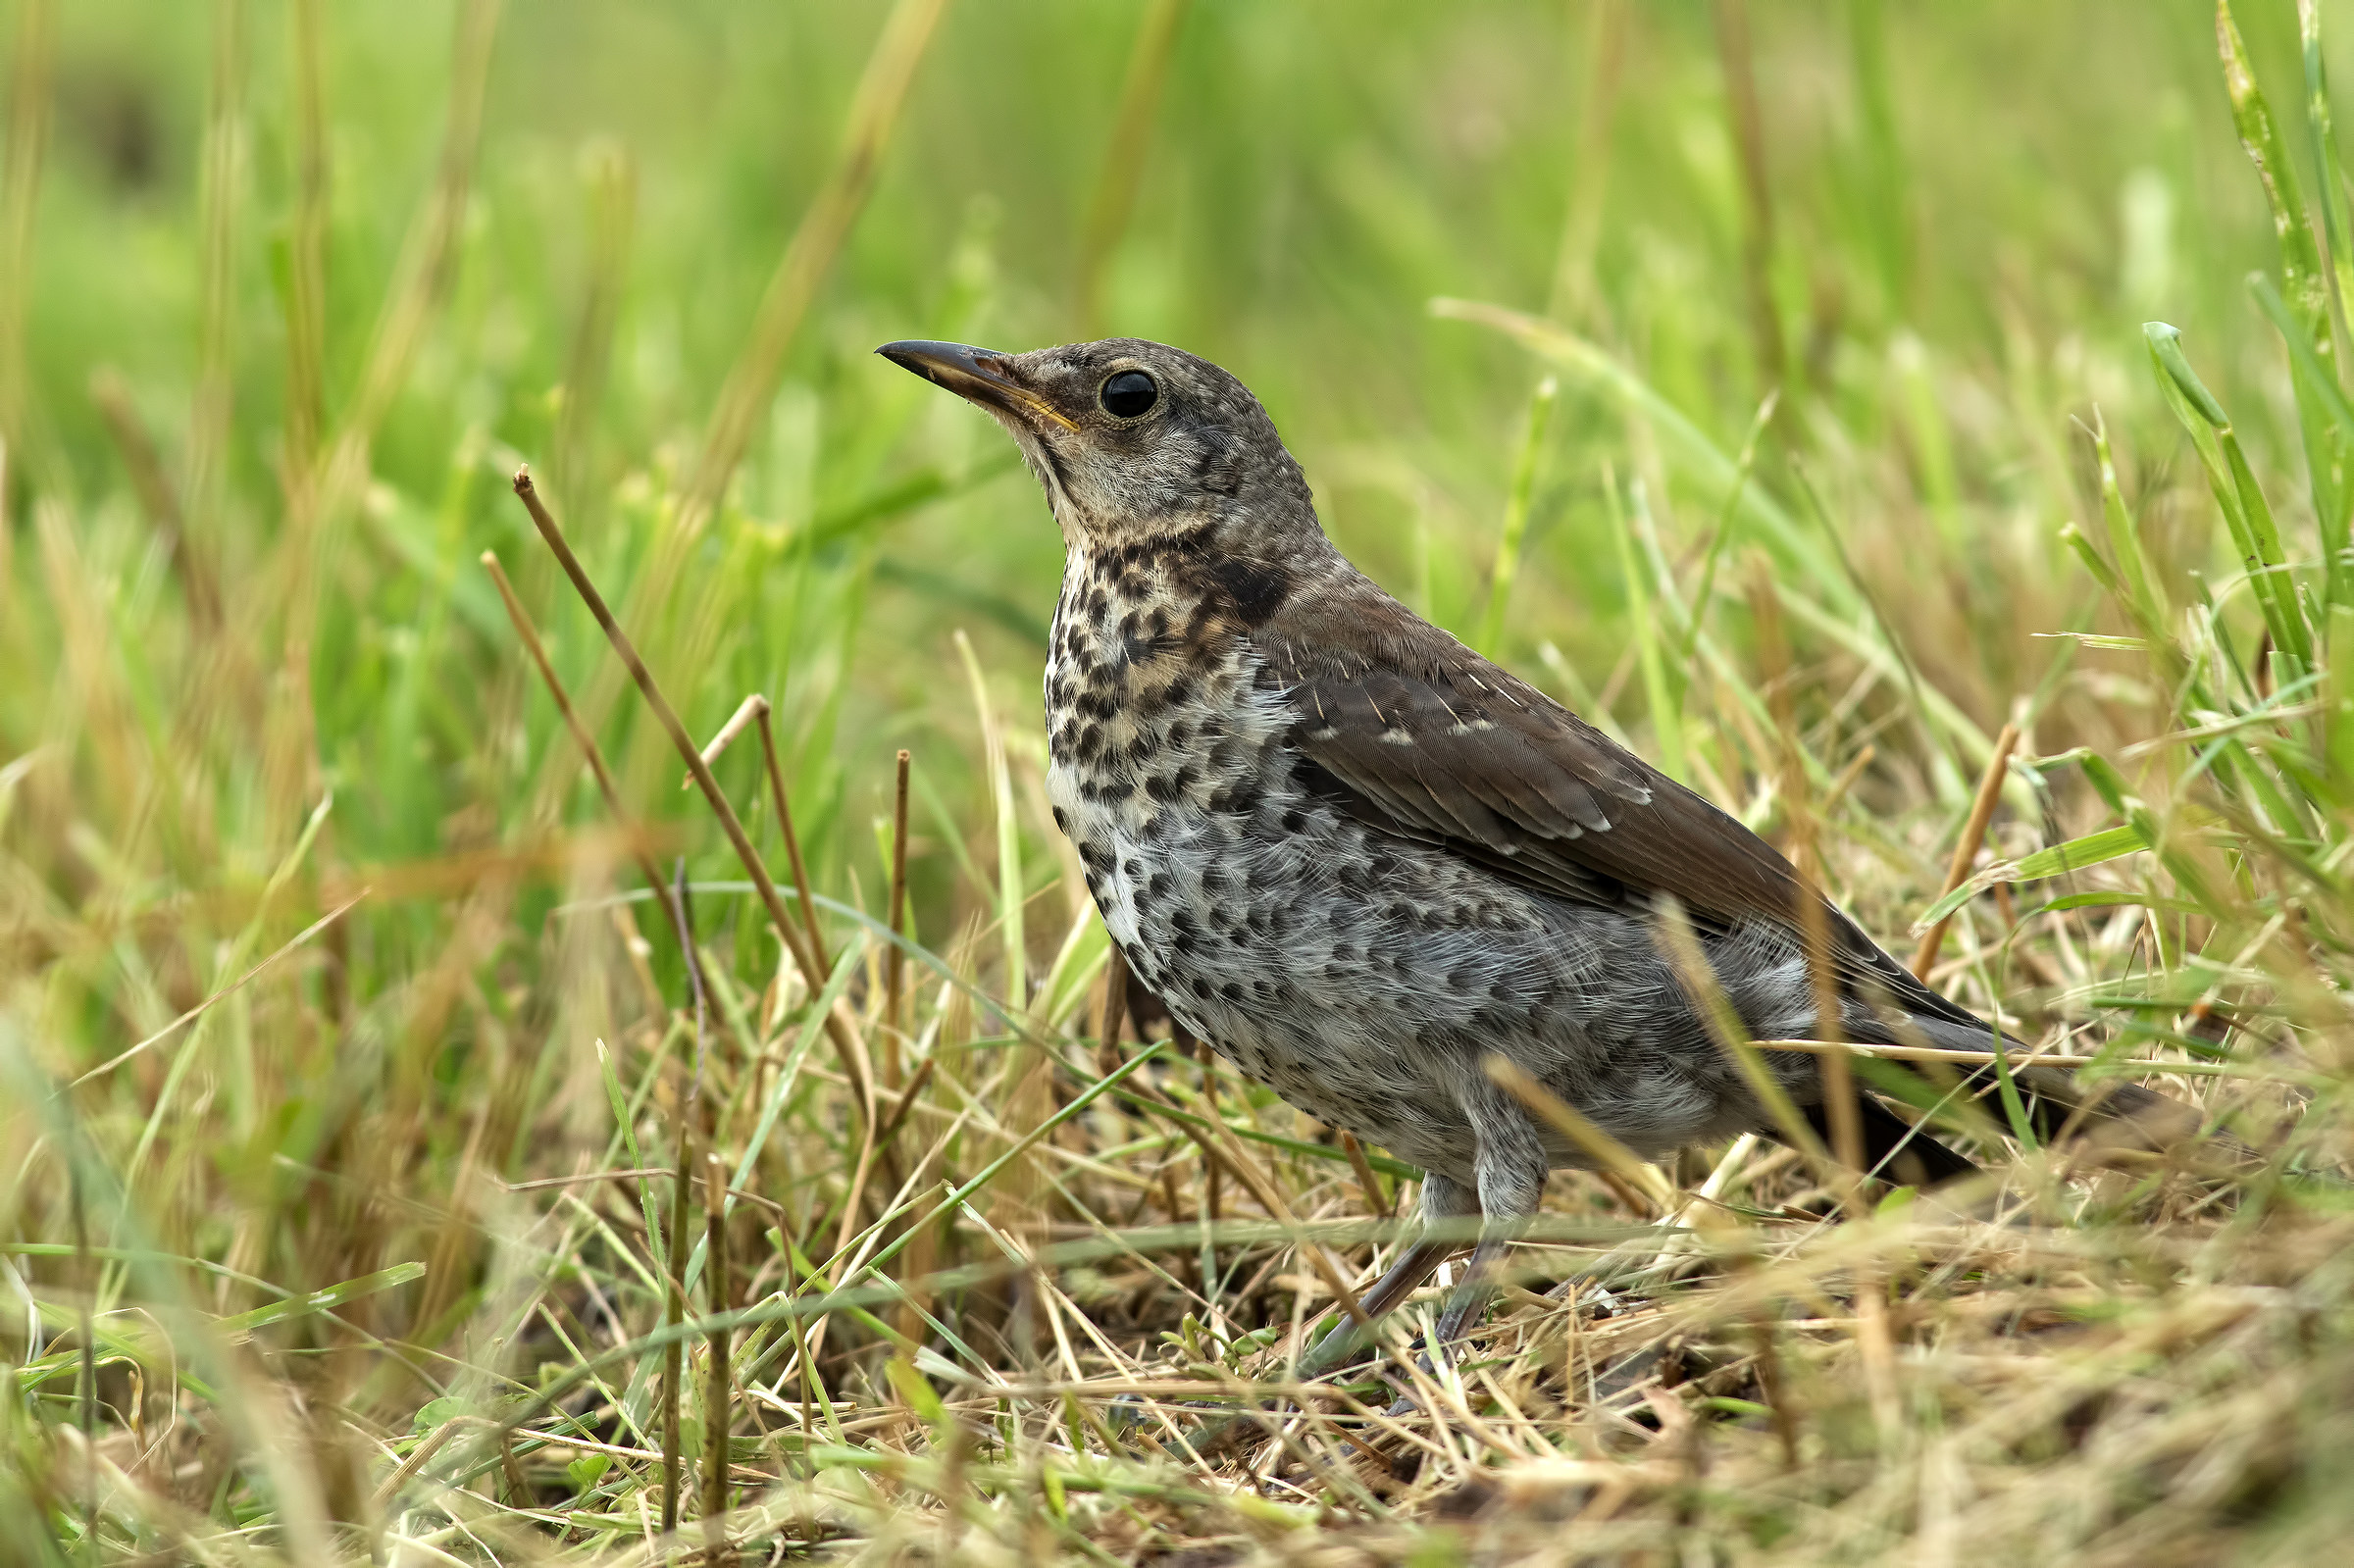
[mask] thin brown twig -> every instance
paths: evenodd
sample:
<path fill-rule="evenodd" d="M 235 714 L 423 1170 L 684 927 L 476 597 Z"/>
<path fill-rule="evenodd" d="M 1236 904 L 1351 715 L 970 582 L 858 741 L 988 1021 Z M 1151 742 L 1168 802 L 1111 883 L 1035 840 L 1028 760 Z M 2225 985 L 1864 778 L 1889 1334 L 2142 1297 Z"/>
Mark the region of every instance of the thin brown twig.
<path fill-rule="evenodd" d="M 771 800 L 784 841 L 810 948 L 819 969 L 830 976 L 833 967 L 817 919 L 813 891 L 790 808 L 770 720 L 771 706 L 764 697 L 759 699 L 753 716 L 759 732 Z"/>
<path fill-rule="evenodd" d="M 1782 629 L 1780 600 L 1770 574 L 1761 572 L 1753 586 L 1752 599 L 1762 676 L 1769 692 L 1784 800 L 1790 815 L 1797 885 L 1792 914 L 1799 929 L 1816 1009 L 1816 1031 L 1827 1039 L 1841 1039 L 1844 998 L 1833 960 L 1830 910 L 1824 888 L 1818 819 L 1809 805 L 1809 790 L 1789 677 L 1790 658 Z M 1833 1051 L 1824 1057 L 1818 1070 L 1832 1154 L 1839 1168 L 1840 1193 L 1852 1218 L 1864 1214 L 1862 1110 L 1848 1056 Z"/>
<path fill-rule="evenodd" d="M 1353 1134 L 1344 1129 L 1339 1132 L 1339 1141 L 1344 1152 L 1348 1157 L 1368 1208 L 1388 1217 L 1394 1217 L 1397 1193 L 1393 1189 L 1385 1202 L 1382 1189 L 1360 1143 Z"/>
<path fill-rule="evenodd" d="M 918 1101 L 922 1090 L 928 1084 L 938 1064 L 938 1056 L 928 1056 L 920 1064 L 903 1090 L 898 1091 L 899 1103 L 877 1137 L 878 1145 L 888 1146 L 896 1136 Z"/>
<path fill-rule="evenodd" d="M 1118 1065 L 1119 1045 L 1129 1018 L 1131 978 L 1124 953 L 1115 941 L 1110 947 L 1104 973 L 1097 1022 L 1098 1065 L 1100 1073 L 1107 1073 Z"/>
<path fill-rule="evenodd" d="M 786 908 L 783 896 L 751 843 L 740 820 L 661 688 L 573 551 L 562 531 L 536 492 L 528 469 L 520 469 L 512 484 L 542 536 L 691 772 L 752 882 L 771 920 L 812 992 L 821 994 L 829 977 L 802 942 L 802 934 Z M 823 1023 L 853 1084 L 855 1096 L 863 1113 L 872 1110 L 870 1076 L 862 1047 L 834 1009 L 825 1013 Z"/>
<path fill-rule="evenodd" d="M 663 1475 L 661 1527 L 665 1535 L 676 1530 L 680 1490 L 683 1477 L 680 1404 L 684 1370 L 684 1338 L 673 1338 L 665 1349 L 662 1412 Z M 691 1151 L 690 1120 L 681 1116 L 678 1163 L 667 1229 L 667 1255 L 664 1260 L 666 1306 L 665 1329 L 673 1328 L 686 1320 L 683 1252 Z"/>
<path fill-rule="evenodd" d="M 702 1503 L 706 1534 L 712 1539 L 704 1560 L 715 1568 L 728 1568 L 736 1559 L 717 1524 L 727 1510 L 732 1397 L 730 1333 L 723 1316 L 733 1307 L 728 1254 L 726 1215 L 727 1172 L 716 1150 L 704 1155 L 706 1229 L 705 1276 L 712 1312 L 720 1317 L 707 1338 L 709 1360 L 704 1431 L 705 1469 Z"/>
<path fill-rule="evenodd" d="M 593 735 L 588 732 L 554 668 L 536 627 L 494 552 L 486 549 L 479 558 L 491 577 L 519 637 L 536 666 L 562 718 L 584 755 L 610 815 L 626 832 L 636 826 L 622 801 L 617 784 Z M 641 835 L 630 831 L 631 851 L 642 876 L 671 920 L 677 921 L 668 886 Z"/>
<path fill-rule="evenodd" d="M 901 1083 L 904 987 L 904 953 L 899 942 L 905 938 L 907 888 L 906 864 L 909 835 L 910 752 L 902 747 L 896 752 L 891 876 L 887 917 L 893 939 L 885 955 L 886 983 L 884 1082 L 895 1089 Z"/>
<path fill-rule="evenodd" d="M 729 719 L 702 748 L 701 755 L 706 765 L 715 765 L 728 748 L 768 705 L 765 696 L 756 692 L 745 696 Z M 682 775 L 680 791 L 684 792 L 693 787 L 693 775 L 690 772 Z"/>
<path fill-rule="evenodd" d="M 1966 882 L 1999 800 L 2010 758 L 2021 736 L 2018 725 L 2006 724 L 1996 740 L 1973 800 L 1971 810 L 1957 843 L 1940 896 L 1950 895 Z M 1910 966 L 1916 978 L 1924 982 L 1937 957 L 1954 915 L 1950 913 L 1923 935 Z"/>
<path fill-rule="evenodd" d="M 1522 1068 L 1500 1053 L 1491 1053 L 1482 1065 L 1487 1076 L 1529 1110 L 1578 1145 L 1599 1171 L 1614 1177 L 1633 1193 L 1640 1194 L 1656 1212 L 1665 1214 L 1672 1206 L 1656 1172 L 1615 1138 L 1553 1092 Z"/>

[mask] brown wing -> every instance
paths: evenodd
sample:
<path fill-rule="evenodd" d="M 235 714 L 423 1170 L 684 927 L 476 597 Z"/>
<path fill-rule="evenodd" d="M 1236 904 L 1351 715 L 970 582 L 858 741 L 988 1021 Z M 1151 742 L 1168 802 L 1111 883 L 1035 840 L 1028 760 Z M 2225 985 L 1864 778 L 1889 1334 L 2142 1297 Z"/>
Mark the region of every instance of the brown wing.
<path fill-rule="evenodd" d="M 1755 918 L 1795 926 L 1808 889 L 1785 859 L 1738 821 L 1653 768 L 1564 708 L 1363 584 L 1364 603 L 1292 604 L 1254 634 L 1298 719 L 1292 736 L 1308 763 L 1310 784 L 1371 826 L 1406 837 L 1447 843 L 1533 888 L 1580 901 L 1616 904 L 1671 894 L 1705 927 L 1722 930 Z M 1852 982 L 1866 977 L 1914 1007 L 1970 1018 L 1919 984 L 1827 902 L 1839 967 Z"/>

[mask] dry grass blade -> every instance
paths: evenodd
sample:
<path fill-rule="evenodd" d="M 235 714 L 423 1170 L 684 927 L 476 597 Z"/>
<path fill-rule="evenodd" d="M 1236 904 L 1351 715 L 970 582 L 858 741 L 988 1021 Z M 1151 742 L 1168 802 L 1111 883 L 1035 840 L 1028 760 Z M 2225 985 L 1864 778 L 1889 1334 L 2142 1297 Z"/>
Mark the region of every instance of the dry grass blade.
<path fill-rule="evenodd" d="M 243 988 L 290 953 L 302 947 L 369 896 L 369 889 L 362 888 L 335 906 L 230 983 L 128 1048 L 72 1081 L 70 1087 L 78 1087 L 128 1062 Z"/>
<path fill-rule="evenodd" d="M 542 537 L 606 636 L 689 768 L 719 820 L 739 859 L 745 868 L 782 941 L 794 958 L 811 992 L 822 990 L 828 976 L 802 942 L 801 934 L 735 812 L 677 715 L 577 558 L 558 525 L 538 498 L 528 472 L 519 470 L 512 484 Z M 828 1013 L 824 1024 L 864 1106 L 872 1107 L 871 1078 L 862 1046 L 836 1013 Z"/>
<path fill-rule="evenodd" d="M 1999 1057 L 1991 1051 L 1840 1041 L 1777 1038 L 1762 1038 L 1749 1042 L 1760 1050 L 1799 1052 L 1823 1056 L 1843 1055 L 1901 1061 L 1938 1062 L 1973 1066 L 1992 1065 Z M 2059 1068 L 2105 1067 L 2155 1072 L 2198 1072 L 2204 1064 L 2147 1059 L 2124 1059 L 2056 1052 L 2037 1051 L 2030 1054 L 2011 1052 L 1999 1058 L 2021 1067 L 2031 1064 Z"/>
<path fill-rule="evenodd" d="M 1658 1170 L 1640 1158 L 1599 1125 L 1550 1091 L 1522 1068 L 1500 1054 L 1491 1053 L 1482 1064 L 1486 1075 L 1521 1102 L 1528 1110 L 1575 1143 L 1599 1171 L 1608 1171 L 1659 1214 L 1668 1213 L 1675 1204 Z"/>
<path fill-rule="evenodd" d="M 744 697 L 730 718 L 704 746 L 700 754 L 706 766 L 715 765 L 728 748 L 768 707 L 767 698 L 756 692 Z M 690 772 L 682 775 L 679 788 L 683 793 L 694 786 L 694 776 Z"/>
<path fill-rule="evenodd" d="M 48 134 L 55 25 L 54 0 L 26 0 L 18 10 L 11 73 L 5 164 L 0 166 L 0 436 L 21 461 L 38 450 L 32 435 L 25 342 L 30 287 L 32 235 Z"/>
<path fill-rule="evenodd" d="M 886 915 L 892 938 L 885 951 L 885 1084 L 896 1089 L 903 1083 L 901 1054 L 905 1034 L 904 1020 L 905 955 L 902 944 L 907 938 L 907 860 L 909 836 L 908 807 L 911 767 L 911 753 L 902 747 L 896 756 L 890 881 Z"/>
<path fill-rule="evenodd" d="M 761 742 L 765 778 L 768 784 L 771 802 L 788 854 L 788 863 L 794 881 L 797 901 L 814 964 L 820 971 L 831 972 L 832 965 L 816 916 L 816 908 L 807 868 L 790 807 L 774 737 L 769 704 L 762 698 L 754 712 Z"/>
<path fill-rule="evenodd" d="M 1075 317 L 1080 338 L 1100 336 L 1103 275 L 1130 219 L 1171 58 L 1191 0 L 1149 0 L 1139 21 L 1101 164 L 1082 226 L 1078 258 Z"/>
<path fill-rule="evenodd" d="M 1979 781 L 1970 812 L 1951 857 L 1941 894 L 1951 894 L 1967 882 L 1999 801 L 2012 753 L 2016 749 L 2021 733 L 2017 724 L 2007 723 L 1997 737 L 1994 748 Z M 1935 923 L 1920 939 L 1910 966 L 1916 978 L 1925 981 L 1940 951 L 1947 930 L 1955 916 L 1949 915 Z"/>
<path fill-rule="evenodd" d="M 733 1375 L 730 1348 L 730 1332 L 723 1320 L 708 1335 L 708 1386 L 704 1414 L 705 1469 L 702 1507 L 707 1532 L 717 1531 L 717 1520 L 728 1511 L 728 1475 L 731 1463 Z M 718 1318 L 733 1308 L 733 1287 L 729 1270 L 726 1169 L 716 1151 L 704 1154 L 704 1198 L 706 1221 L 705 1275 L 712 1314 Z M 714 1534 L 704 1561 L 716 1565 L 733 1563 L 733 1554 L 721 1543 L 725 1538 Z"/>
<path fill-rule="evenodd" d="M 1714 1043 L 1733 1064 L 1760 1106 L 1766 1109 L 1782 1138 L 1813 1162 L 1826 1185 L 1836 1186 L 1844 1176 L 1782 1086 L 1761 1058 L 1724 994 L 1682 908 L 1671 899 L 1660 899 L 1655 924 L 1655 936 Z"/>

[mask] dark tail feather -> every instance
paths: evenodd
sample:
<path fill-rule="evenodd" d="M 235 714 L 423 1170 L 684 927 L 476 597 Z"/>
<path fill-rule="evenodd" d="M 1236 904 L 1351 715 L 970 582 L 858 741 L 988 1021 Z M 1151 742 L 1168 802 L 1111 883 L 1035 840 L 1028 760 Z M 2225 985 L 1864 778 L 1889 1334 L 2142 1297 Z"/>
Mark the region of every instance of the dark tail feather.
<path fill-rule="evenodd" d="M 1907 1124 L 1871 1097 L 1860 1092 L 1856 1095 L 1861 1123 L 1866 1173 L 1901 1185 L 1927 1188 L 1976 1172 L 1979 1168 L 1971 1161 L 1930 1137 L 1926 1132 Z M 1804 1107 L 1805 1118 L 1827 1146 L 1833 1141 L 1826 1106 L 1818 1103 Z"/>
<path fill-rule="evenodd" d="M 2162 1150 L 2196 1137 L 2204 1121 L 2198 1109 L 2146 1087 L 2113 1081 L 2092 1087 L 2078 1083 L 2073 1074 L 2052 1066 L 2022 1063 L 2013 1073 L 2030 1124 L 2039 1139 L 2052 1140 L 2073 1126 L 2077 1134 L 2111 1145 Z M 1943 1020 L 1916 1017 L 1912 1023 L 1931 1044 L 1945 1048 L 1987 1050 L 1995 1041 L 1988 1026 L 1963 1027 Z M 1958 1074 L 1973 1090 L 1982 1090 L 1995 1080 L 1990 1067 Z M 2006 1039 L 2007 1047 L 2024 1052 L 2019 1041 Z"/>

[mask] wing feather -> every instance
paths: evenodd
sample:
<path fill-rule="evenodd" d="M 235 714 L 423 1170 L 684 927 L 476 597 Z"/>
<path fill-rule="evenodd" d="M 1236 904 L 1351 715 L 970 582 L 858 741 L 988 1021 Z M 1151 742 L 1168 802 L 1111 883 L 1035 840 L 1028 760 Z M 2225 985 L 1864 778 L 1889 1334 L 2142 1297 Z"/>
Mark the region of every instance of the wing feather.
<path fill-rule="evenodd" d="M 1622 906 L 1671 894 L 1706 929 L 1726 930 L 1755 920 L 1795 928 L 1805 899 L 1826 911 L 1843 980 L 1868 983 L 1917 1010 L 1967 1019 L 1970 1016 L 1914 980 L 1843 914 L 1807 885 L 1783 857 L 1736 819 L 1651 766 L 1538 690 L 1393 604 L 1390 613 L 1337 613 L 1296 601 L 1254 635 L 1297 720 L 1293 732 L 1312 790 L 1380 831 L 1417 841 L 1443 843 L 1531 889 L 1579 902 Z"/>

